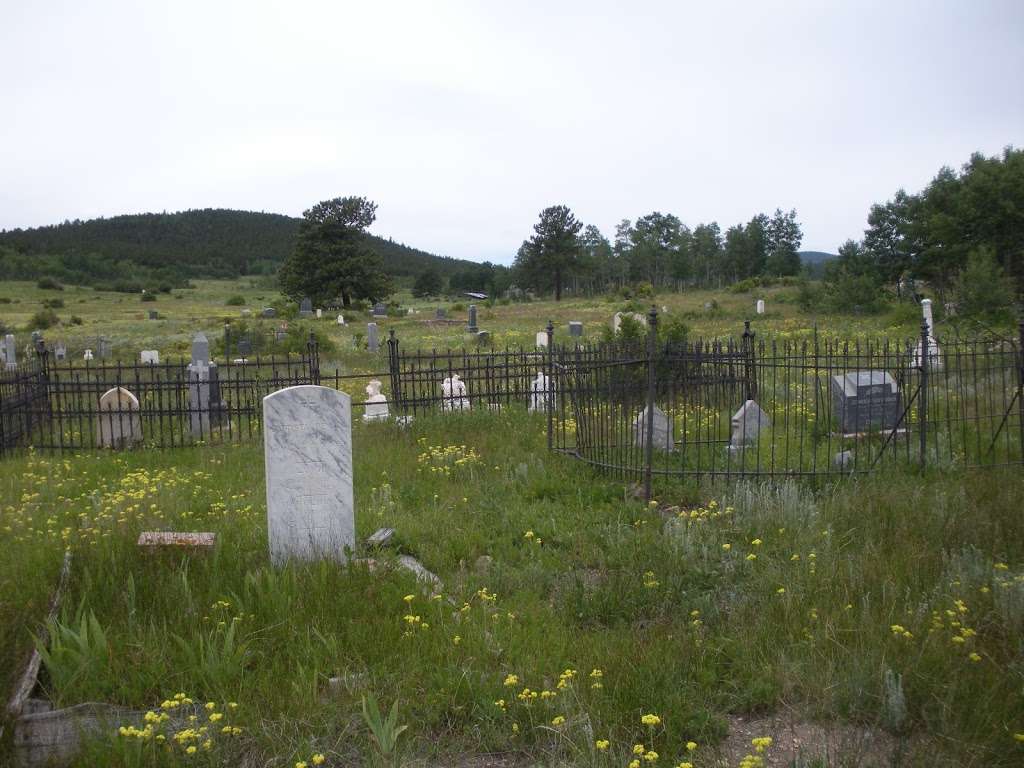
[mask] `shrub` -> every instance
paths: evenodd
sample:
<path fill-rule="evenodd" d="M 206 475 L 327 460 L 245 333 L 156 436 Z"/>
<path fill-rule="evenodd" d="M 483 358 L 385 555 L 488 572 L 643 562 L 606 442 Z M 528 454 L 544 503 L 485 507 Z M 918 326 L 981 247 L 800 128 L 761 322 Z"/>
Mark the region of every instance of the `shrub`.
<path fill-rule="evenodd" d="M 245 298 L 239 295 L 233 295 L 228 298 L 225 303 L 228 306 L 244 306 L 246 302 Z"/>
<path fill-rule="evenodd" d="M 59 323 L 59 318 L 52 309 L 46 308 L 35 313 L 29 321 L 29 325 L 32 330 L 45 330 L 51 328 Z"/>
<path fill-rule="evenodd" d="M 728 290 L 732 293 L 747 293 L 751 291 L 759 285 L 759 281 L 755 278 L 746 278 L 730 286 Z"/>
<path fill-rule="evenodd" d="M 466 311 L 466 306 L 461 302 L 457 302 L 450 307 L 452 312 L 459 312 Z"/>
<path fill-rule="evenodd" d="M 72 315 L 70 319 L 70 324 L 77 326 L 83 325 L 84 322 L 82 318 L 76 315 Z"/>
<path fill-rule="evenodd" d="M 54 309 L 64 308 L 65 305 L 63 300 L 59 298 L 52 299 L 47 299 L 42 301 L 42 305 L 47 308 Z"/>
<path fill-rule="evenodd" d="M 63 286 L 55 279 L 47 276 L 38 280 L 37 285 L 38 289 L 64 291 Z"/>
<path fill-rule="evenodd" d="M 150 292 L 145 293 L 141 294 L 141 302 L 155 302 L 157 299 L 157 294 Z"/>
<path fill-rule="evenodd" d="M 8 297 L 0 297 L 0 304 L 10 304 L 12 300 Z"/>
<path fill-rule="evenodd" d="M 974 250 L 969 254 L 967 264 L 958 277 L 955 286 L 958 314 L 985 322 L 996 323 L 1007 322 L 1012 319 L 1014 295 L 1013 286 L 996 259 L 994 252 L 990 248 L 982 247 Z"/>
<path fill-rule="evenodd" d="M 690 332 L 690 328 L 683 319 L 683 318 L 677 315 L 664 315 L 659 319 L 658 328 L 658 336 L 662 343 L 672 345 L 681 345 L 685 342 Z"/>

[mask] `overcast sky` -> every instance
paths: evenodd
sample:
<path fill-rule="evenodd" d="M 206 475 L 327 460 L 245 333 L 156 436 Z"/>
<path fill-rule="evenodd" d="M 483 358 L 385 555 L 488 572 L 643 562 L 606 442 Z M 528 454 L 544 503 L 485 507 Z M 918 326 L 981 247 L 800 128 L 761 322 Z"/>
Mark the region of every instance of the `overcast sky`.
<path fill-rule="evenodd" d="M 0 229 L 127 213 L 219 207 L 297 214 L 320 199 L 363 194 L 380 204 L 373 231 L 438 254 L 509 263 L 543 207 L 564 203 L 611 238 L 617 221 L 657 211 L 674 213 L 690 226 L 715 219 L 724 229 L 761 211 L 797 208 L 805 249 L 833 251 L 848 237 L 860 238 L 870 203 L 887 199 L 901 186 L 916 192 L 945 164 L 958 167 L 976 150 L 995 155 L 1006 145 L 1024 146 L 1024 0 L 943 2 L 511 2 L 191 2 L 36 2 L 0 0 Z"/>

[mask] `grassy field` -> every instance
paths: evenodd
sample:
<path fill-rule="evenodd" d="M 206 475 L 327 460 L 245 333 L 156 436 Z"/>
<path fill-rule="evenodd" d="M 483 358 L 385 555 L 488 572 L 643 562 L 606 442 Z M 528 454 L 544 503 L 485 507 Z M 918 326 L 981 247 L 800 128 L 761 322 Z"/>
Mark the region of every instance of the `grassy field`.
<path fill-rule="evenodd" d="M 223 336 L 225 323 L 241 324 L 268 332 L 286 322 L 292 327 L 315 329 L 334 346 L 325 362 L 352 367 L 373 367 L 373 359 L 355 347 L 357 334 L 365 347 L 366 323 L 372 320 L 367 311 L 343 312 L 348 326 L 336 325 L 336 312 L 325 312 L 323 320 L 298 320 L 293 316 L 264 321 L 257 318 L 263 306 L 275 305 L 290 310 L 278 293 L 249 278 L 232 281 L 196 280 L 194 289 L 176 289 L 170 294 L 158 294 L 155 302 L 141 302 L 140 296 L 68 286 L 62 291 L 43 290 L 28 282 L 0 282 L 0 320 L 19 334 L 19 349 L 27 342 L 34 314 L 44 309 L 43 301 L 59 299 L 65 306 L 53 310 L 62 324 L 43 333 L 51 344 L 63 339 L 72 357 L 80 360 L 85 348 L 96 349 L 99 335 L 111 340 L 115 356 L 136 361 L 141 349 L 158 349 L 162 355 L 187 355 L 194 332 L 204 330 L 214 343 Z M 503 304 L 478 303 L 478 326 L 491 332 L 494 346 L 533 347 L 536 334 L 551 320 L 556 326 L 556 340 L 568 340 L 568 321 L 583 321 L 586 339 L 596 340 L 615 312 L 626 309 L 646 311 L 652 304 L 684 319 L 694 334 L 709 337 L 741 336 L 744 320 L 753 320 L 754 330 L 761 336 L 779 339 L 808 337 L 816 324 L 822 337 L 886 336 L 903 339 L 920 334 L 920 314 L 914 304 L 901 305 L 884 315 L 860 317 L 821 317 L 798 310 L 795 287 L 774 287 L 741 294 L 707 291 L 665 294 L 631 304 L 626 299 L 609 297 Z M 415 348 L 458 348 L 470 342 L 464 331 L 468 301 L 420 300 L 403 293 L 397 297 L 403 309 L 413 308 L 418 314 L 378 320 L 383 338 L 392 329 L 404 346 Z M 453 324 L 434 322 L 437 307 L 446 307 Z M 769 311 L 758 317 L 753 309 L 758 298 L 765 298 Z M 237 307 L 226 303 L 231 297 L 240 297 L 246 304 Z M 157 311 L 161 319 L 147 320 L 149 310 Z M 247 309 L 254 317 L 241 317 Z"/>
<path fill-rule="evenodd" d="M 1020 470 L 895 472 L 832 484 L 658 484 L 651 506 L 625 497 L 622 484 L 546 451 L 543 418 L 512 408 L 504 411 L 418 418 L 411 427 L 358 423 L 354 429 L 356 524 L 360 541 L 382 525 L 396 528 L 397 545 L 348 567 L 313 564 L 274 569 L 268 563 L 260 445 L 7 458 L 0 479 L 0 684 L 8 692 L 42 619 L 66 548 L 75 556 L 72 578 L 45 665 L 44 685 L 57 705 L 100 700 L 153 711 L 149 724 L 91 743 L 78 765 L 419 765 L 758 766 L 1017 766 L 1024 760 L 1024 484 Z M 154 301 L 68 288 L 60 295 L 23 284 L 0 284 L 0 320 L 23 329 L 41 299 L 58 295 L 83 324 L 51 330 L 46 337 L 79 344 L 103 332 L 127 358 L 144 347 L 184 353 L 195 329 L 215 332 L 241 309 L 223 302 L 239 294 L 255 312 L 275 297 L 264 289 L 239 281 L 207 284 Z M 502 344 L 529 344 L 546 321 L 584 320 L 590 335 L 625 303 L 599 300 L 482 307 L 479 321 Z M 706 336 L 740 331 L 756 295 L 696 293 L 656 298 Z M 214 530 L 218 545 L 207 555 L 145 555 L 134 546 L 139 530 Z M 462 328 L 427 324 L 436 304 L 423 302 L 420 316 L 384 321 L 405 343 L 426 348 L 462 344 Z M 757 332 L 786 338 L 805 333 L 814 321 L 789 302 L 793 288 L 768 291 L 769 314 L 755 320 Z M 821 319 L 835 333 L 913 335 L 917 318 L 903 310 L 874 319 Z M 322 321 L 339 366 L 360 370 L 376 362 L 351 342 L 356 329 Z M 412 554 L 441 579 L 441 589 L 429 589 L 395 564 L 397 554 Z M 395 727 L 363 717 L 363 702 L 373 699 L 385 713 L 397 702 Z M 143 320 L 150 307 L 167 319 Z"/>

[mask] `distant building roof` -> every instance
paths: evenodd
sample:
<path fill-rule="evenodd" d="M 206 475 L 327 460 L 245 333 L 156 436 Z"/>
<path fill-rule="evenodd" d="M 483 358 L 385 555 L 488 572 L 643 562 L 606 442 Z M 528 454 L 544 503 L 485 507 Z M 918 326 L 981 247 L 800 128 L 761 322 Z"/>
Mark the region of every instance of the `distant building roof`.
<path fill-rule="evenodd" d="M 463 295 L 469 298 L 480 300 L 485 300 L 489 297 L 487 294 L 478 292 L 464 292 Z"/>

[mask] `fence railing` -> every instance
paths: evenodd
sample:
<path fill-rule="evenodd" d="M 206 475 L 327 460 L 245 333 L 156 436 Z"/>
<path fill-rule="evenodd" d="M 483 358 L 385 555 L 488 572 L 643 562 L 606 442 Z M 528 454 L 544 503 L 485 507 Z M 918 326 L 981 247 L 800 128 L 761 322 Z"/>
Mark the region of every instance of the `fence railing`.
<path fill-rule="evenodd" d="M 695 477 L 708 478 L 841 475 L 899 465 L 980 467 L 1024 463 L 1024 361 L 1024 325 L 1019 339 L 936 339 L 923 327 L 921 337 L 903 342 L 812 340 L 756 340 L 749 330 L 736 342 L 662 347 L 656 341 L 657 314 L 650 314 L 648 343 L 622 355 L 610 349 L 554 359 L 555 387 L 562 396 L 551 408 L 550 436 L 553 447 L 604 470 L 642 481 L 648 498 L 654 477 Z"/>
<path fill-rule="evenodd" d="M 0 452 L 29 447 L 53 451 L 111 447 L 173 447 L 199 443 L 244 442 L 262 435 L 262 398 L 276 390 L 299 384 L 318 384 L 349 392 L 356 414 L 372 402 L 378 378 L 391 416 L 419 416 L 435 411 L 520 408 L 537 412 L 546 421 L 548 446 L 608 472 L 642 481 L 647 494 L 657 477 L 819 476 L 871 471 L 897 464 L 936 466 L 990 466 L 1024 463 L 1024 325 L 1018 338 L 935 339 L 923 328 L 920 338 L 902 341 L 770 340 L 756 339 L 748 324 L 741 338 L 665 345 L 659 342 L 657 312 L 651 311 L 647 337 L 633 344 L 555 345 L 550 323 L 546 345 L 537 349 L 405 350 L 393 333 L 382 349 L 377 372 L 323 371 L 316 343 L 311 338 L 303 355 L 263 356 L 196 366 L 185 360 L 157 364 L 53 361 L 45 350 L 13 371 L 0 372 Z"/>

